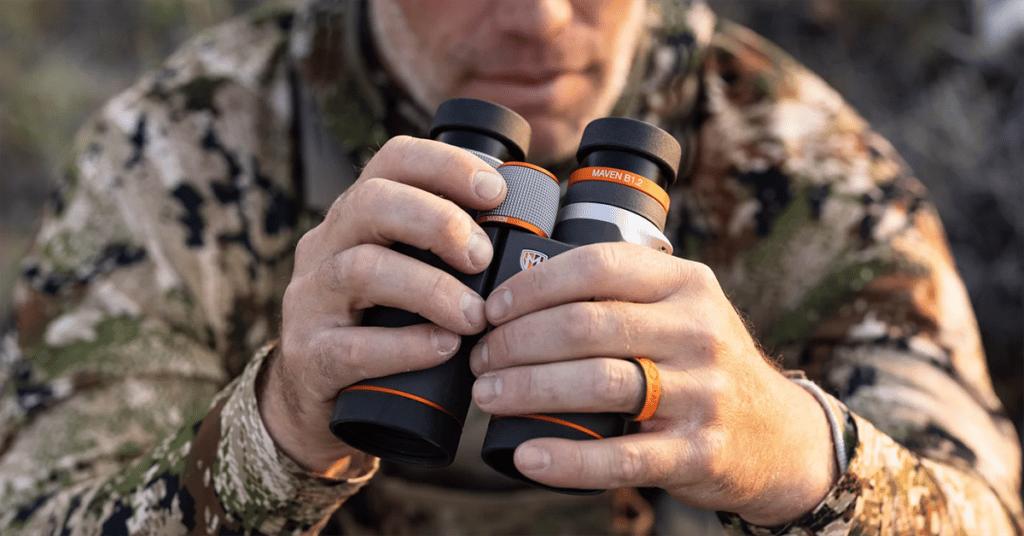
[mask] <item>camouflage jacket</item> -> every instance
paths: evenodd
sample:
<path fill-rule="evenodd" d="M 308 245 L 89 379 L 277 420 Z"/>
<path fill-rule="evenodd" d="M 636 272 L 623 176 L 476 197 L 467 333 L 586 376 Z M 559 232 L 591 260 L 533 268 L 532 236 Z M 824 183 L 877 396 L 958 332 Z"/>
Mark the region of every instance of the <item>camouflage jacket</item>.
<path fill-rule="evenodd" d="M 319 530 L 339 505 L 372 479 L 377 463 L 353 469 L 345 480 L 310 476 L 275 448 L 258 415 L 254 386 L 277 329 L 281 297 L 290 275 L 293 246 L 376 147 L 396 134 L 423 135 L 430 114 L 408 99 L 378 66 L 355 2 L 318 1 L 299 13 L 275 9 L 245 16 L 205 32 L 102 108 L 83 128 L 15 291 L 15 316 L 4 327 L 0 356 L 0 533 L 298 533 Z M 736 534 L 1021 534 L 1020 454 L 1016 436 L 991 388 L 975 321 L 933 208 L 903 160 L 830 87 L 757 35 L 713 16 L 705 7 L 652 3 L 648 33 L 616 113 L 655 122 L 685 142 L 684 179 L 675 184 L 668 230 L 679 255 L 710 265 L 763 346 L 788 369 L 801 369 L 849 408 L 850 464 L 834 489 L 810 515 L 787 527 L 754 527 L 727 513 L 718 514 L 725 531 Z M 502 527 L 506 532 L 547 531 L 529 523 Z M 462 532 L 491 532 L 481 524 Z"/>

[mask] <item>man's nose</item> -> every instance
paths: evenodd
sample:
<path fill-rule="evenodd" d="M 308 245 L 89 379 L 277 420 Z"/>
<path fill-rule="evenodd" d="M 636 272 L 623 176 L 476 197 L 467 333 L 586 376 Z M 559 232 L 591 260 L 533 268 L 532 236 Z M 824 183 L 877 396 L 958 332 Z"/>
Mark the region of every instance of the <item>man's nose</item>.
<path fill-rule="evenodd" d="M 573 6 L 571 0 L 498 0 L 492 4 L 498 11 L 498 17 L 499 25 L 505 30 L 526 38 L 541 39 L 549 39 L 561 33 L 573 18 Z"/>

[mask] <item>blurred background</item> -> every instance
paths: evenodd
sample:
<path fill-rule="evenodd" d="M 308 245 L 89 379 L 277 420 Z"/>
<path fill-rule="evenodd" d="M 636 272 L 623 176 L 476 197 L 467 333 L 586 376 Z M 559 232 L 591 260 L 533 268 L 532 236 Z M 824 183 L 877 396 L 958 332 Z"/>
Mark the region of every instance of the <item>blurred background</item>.
<path fill-rule="evenodd" d="M 959 268 L 968 286 L 979 320 L 995 386 L 1020 432 L 1024 411 L 1024 306 L 1024 3 L 1019 0 L 760 0 L 709 0 L 714 10 L 767 36 L 833 85 L 897 148 L 929 189 L 943 218 Z M 251 0 L 0 0 L 0 318 L 6 316 L 10 285 L 18 271 L 18 262 L 39 222 L 39 208 L 65 166 L 68 146 L 83 119 L 145 70 L 152 69 L 189 37 L 209 26 L 267 2 Z"/>

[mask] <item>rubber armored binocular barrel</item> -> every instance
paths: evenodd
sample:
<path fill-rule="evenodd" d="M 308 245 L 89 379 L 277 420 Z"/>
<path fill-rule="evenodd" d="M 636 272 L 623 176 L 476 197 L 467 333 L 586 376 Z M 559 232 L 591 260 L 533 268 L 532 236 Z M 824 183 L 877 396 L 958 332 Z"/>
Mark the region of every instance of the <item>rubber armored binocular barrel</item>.
<path fill-rule="evenodd" d="M 493 165 L 506 180 L 508 194 L 501 205 L 476 217 L 495 247 L 491 265 L 479 274 L 468 276 L 452 269 L 431 253 L 397 243 L 393 249 L 446 270 L 486 299 L 492 289 L 517 273 L 572 248 L 598 242 L 627 241 L 671 253 L 671 244 L 663 233 L 670 201 L 665 190 L 675 179 L 682 150 L 672 135 L 644 122 L 621 118 L 605 118 L 592 121 L 585 130 L 577 155 L 580 166 L 571 176 L 562 209 L 558 211 L 559 181 L 547 171 L 521 162 L 501 162 L 524 159 L 529 142 L 529 124 L 511 110 L 488 102 L 471 99 L 451 99 L 439 107 L 429 134 L 434 139 L 467 149 Z M 330 426 L 335 435 L 353 447 L 383 459 L 424 467 L 443 467 L 453 462 L 470 402 L 473 377 L 468 365 L 468 354 L 481 336 L 464 337 L 457 353 L 444 364 L 428 369 L 359 382 L 339 392 Z M 595 494 L 601 490 L 551 488 L 530 480 L 517 471 L 512 460 L 515 447 L 530 439 L 548 436 L 582 441 L 623 435 L 627 419 L 621 414 L 497 415 L 491 418 L 481 455 L 487 464 L 502 474 L 546 489 L 573 494 Z M 428 322 L 420 316 L 394 308 L 374 307 L 364 312 L 363 325 L 399 327 Z"/>
<path fill-rule="evenodd" d="M 591 122 L 585 129 L 577 155 L 580 166 L 571 176 L 565 198 L 551 239 L 521 235 L 506 244 L 495 286 L 528 266 L 516 266 L 512 260 L 519 251 L 547 259 L 577 246 L 603 242 L 627 241 L 671 253 L 671 244 L 663 233 L 670 200 L 665 190 L 675 179 L 682 151 L 677 141 L 665 131 L 643 122 L 624 118 L 603 118 Z M 500 473 L 545 489 L 576 495 L 595 494 L 603 490 L 592 490 L 548 487 L 528 479 L 515 468 L 513 457 L 515 448 L 527 440 L 544 437 L 578 440 L 599 439 L 623 435 L 627 421 L 624 415 L 612 413 L 494 415 L 490 422 L 481 453 L 485 462 Z"/>
<path fill-rule="evenodd" d="M 441 467 L 453 463 L 471 398 L 471 390 L 474 378 L 468 364 L 469 353 L 479 339 L 479 335 L 463 338 L 457 353 L 446 362 L 433 368 L 362 381 L 342 390 L 337 397 L 330 427 L 332 433 L 352 447 L 383 459 L 424 467 Z M 558 182 L 551 174 L 527 164 L 501 165 L 504 160 L 524 160 L 530 137 L 530 125 L 515 112 L 490 102 L 473 99 L 452 99 L 442 103 L 435 114 L 429 135 L 436 140 L 466 149 L 494 166 L 506 180 L 507 192 L 504 203 L 478 220 L 492 242 L 496 258 L 501 256 L 504 242 L 509 234 L 550 235 L 554 225 L 560 192 Z M 493 287 L 494 272 L 490 267 L 479 274 L 467 275 L 450 268 L 435 254 L 397 243 L 392 249 L 447 271 L 486 299 Z M 429 322 L 421 316 L 394 308 L 377 306 L 364 311 L 362 326 L 401 327 Z"/>

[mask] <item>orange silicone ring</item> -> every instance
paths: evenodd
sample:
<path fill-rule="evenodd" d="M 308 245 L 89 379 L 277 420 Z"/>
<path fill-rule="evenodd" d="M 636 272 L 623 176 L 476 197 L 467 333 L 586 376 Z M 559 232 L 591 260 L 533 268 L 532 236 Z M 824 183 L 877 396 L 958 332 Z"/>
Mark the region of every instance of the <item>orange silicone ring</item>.
<path fill-rule="evenodd" d="M 589 181 L 605 181 L 624 185 L 639 191 L 649 196 L 658 202 L 667 212 L 670 205 L 670 198 L 666 191 L 654 181 L 636 174 L 613 168 L 593 166 L 578 169 L 571 174 L 569 182 L 569 187 L 578 182 Z"/>
<path fill-rule="evenodd" d="M 642 422 L 652 419 L 659 405 L 661 396 L 662 389 L 659 371 L 656 364 L 647 358 L 635 357 L 631 359 L 639 365 L 644 374 L 645 383 L 645 397 L 644 404 L 639 413 L 632 419 L 637 422 Z"/>

